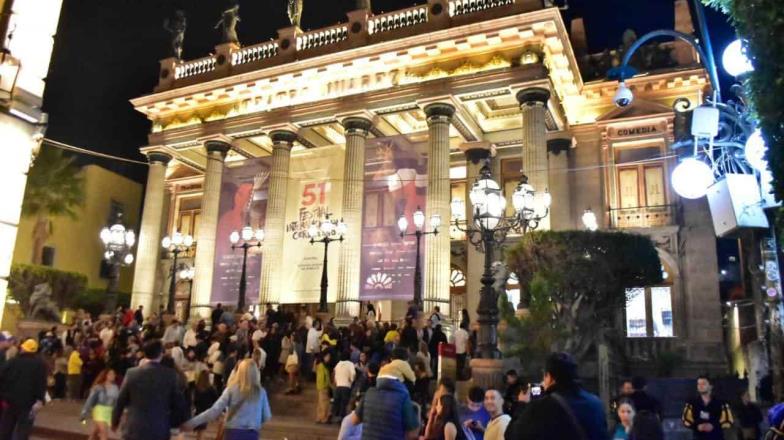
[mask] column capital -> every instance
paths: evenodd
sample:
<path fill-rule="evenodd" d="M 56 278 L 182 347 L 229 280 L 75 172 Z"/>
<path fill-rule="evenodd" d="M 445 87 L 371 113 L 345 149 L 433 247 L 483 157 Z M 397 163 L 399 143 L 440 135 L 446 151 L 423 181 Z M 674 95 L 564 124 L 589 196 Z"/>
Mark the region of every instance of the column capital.
<path fill-rule="evenodd" d="M 273 143 L 273 148 L 285 148 L 289 150 L 293 147 L 293 143 L 297 140 L 298 136 L 295 132 L 288 130 L 274 130 L 269 133 L 269 135 Z"/>
<path fill-rule="evenodd" d="M 173 159 L 172 155 L 164 152 L 158 151 L 153 151 L 146 154 L 149 163 L 151 164 L 155 163 L 159 163 L 165 166 Z"/>
<path fill-rule="evenodd" d="M 347 132 L 359 132 L 362 134 L 367 135 L 372 126 L 372 121 L 366 118 L 362 117 L 345 117 L 341 122 L 342 125 Z"/>
<path fill-rule="evenodd" d="M 550 92 L 548 89 L 540 87 L 532 87 L 530 88 L 522 89 L 516 93 L 516 99 L 521 106 L 526 105 L 530 105 L 541 104 L 546 106 L 550 96 Z"/>
<path fill-rule="evenodd" d="M 559 155 L 562 151 L 567 153 L 573 144 L 573 138 L 555 138 L 547 141 L 547 149 L 550 154 Z"/>
<path fill-rule="evenodd" d="M 225 158 L 228 152 L 231 148 L 231 144 L 223 140 L 217 139 L 209 139 L 204 142 L 204 145 L 207 152 L 210 153 L 216 152 L 220 154 L 222 158 Z"/>
<path fill-rule="evenodd" d="M 484 141 L 480 141 L 478 142 L 467 142 L 460 145 L 459 149 L 464 152 L 467 159 L 474 164 L 479 164 L 481 161 L 490 157 L 494 157 L 496 153 L 496 146 L 492 143 Z"/>
<path fill-rule="evenodd" d="M 435 102 L 426 105 L 423 109 L 427 117 L 429 123 L 431 119 L 438 118 L 446 118 L 449 122 L 455 113 L 456 109 L 452 104 L 444 102 Z"/>

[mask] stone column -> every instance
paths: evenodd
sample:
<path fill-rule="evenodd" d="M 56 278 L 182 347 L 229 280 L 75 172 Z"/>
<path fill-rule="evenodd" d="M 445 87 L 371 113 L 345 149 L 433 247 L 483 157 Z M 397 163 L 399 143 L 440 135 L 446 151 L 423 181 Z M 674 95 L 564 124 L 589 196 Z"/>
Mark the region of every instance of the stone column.
<path fill-rule="evenodd" d="M 286 201 L 289 175 L 291 150 L 297 137 L 296 133 L 284 130 L 276 130 L 269 133 L 273 143 L 272 167 L 270 176 L 265 223 L 265 238 L 262 249 L 262 267 L 260 283 L 259 301 L 262 305 L 268 303 L 277 305 L 280 301 L 280 292 L 282 288 L 280 278 L 280 273 L 283 255 L 283 245 L 285 230 Z"/>
<path fill-rule="evenodd" d="M 473 226 L 473 211 L 469 196 L 472 186 L 476 180 L 485 158 L 495 156 L 495 146 L 487 142 L 469 142 L 460 146 L 466 157 L 466 189 L 464 198 L 466 223 Z M 472 323 L 476 322 L 480 296 L 481 282 L 484 263 L 484 254 L 471 244 L 467 242 L 466 263 L 466 306 Z M 452 317 L 458 318 L 459 311 L 455 310 Z"/>
<path fill-rule="evenodd" d="M 360 311 L 359 302 L 360 268 L 362 225 L 362 214 L 364 191 L 365 141 L 372 124 L 370 120 L 358 117 L 350 117 L 341 121 L 345 129 L 346 144 L 342 201 L 343 218 L 347 226 L 346 240 L 342 244 L 340 251 L 338 282 L 338 293 L 336 307 L 336 316 L 340 321 L 349 322 L 352 317 L 359 316 Z"/>
<path fill-rule="evenodd" d="M 153 302 L 157 267 L 160 260 L 161 240 L 161 227 L 163 219 L 163 213 L 165 193 L 165 174 L 168 162 L 173 158 L 169 155 L 159 152 L 152 152 L 147 155 L 150 164 L 148 174 L 136 258 L 132 291 L 131 306 L 134 310 L 141 304 L 144 308 L 145 316 L 153 311 Z"/>
<path fill-rule="evenodd" d="M 528 176 L 529 182 L 533 187 L 537 195 L 535 202 L 541 203 L 540 197 L 549 186 L 548 169 L 548 157 L 546 133 L 546 107 L 551 93 L 546 89 L 535 87 L 522 90 L 517 93 L 516 97 L 521 107 L 522 117 L 522 161 L 523 173 Z M 542 230 L 551 228 L 549 215 L 540 222 L 539 229 Z"/>
<path fill-rule="evenodd" d="M 447 103 L 433 103 L 425 106 L 424 111 L 427 117 L 428 131 L 428 184 L 426 200 L 426 218 L 430 219 L 433 214 L 440 214 L 442 226 L 440 234 L 425 236 L 424 297 L 424 310 L 427 315 L 435 306 L 439 306 L 442 314 L 451 317 L 450 304 L 450 239 L 448 231 L 448 224 L 451 218 L 451 188 L 449 174 L 450 165 L 449 161 L 450 145 L 449 132 L 451 119 L 455 112 L 455 107 Z"/>
<path fill-rule="evenodd" d="M 202 319 L 209 320 L 211 311 L 210 304 L 213 280 L 213 275 L 216 239 L 228 240 L 228 237 L 216 237 L 219 213 L 220 191 L 225 157 L 230 148 L 230 144 L 223 140 L 205 140 L 205 148 L 207 152 L 207 163 L 204 179 L 201 212 L 196 240 L 196 250 L 194 263 L 195 275 L 193 282 L 190 305 L 191 311 L 190 316 L 194 319 Z"/>

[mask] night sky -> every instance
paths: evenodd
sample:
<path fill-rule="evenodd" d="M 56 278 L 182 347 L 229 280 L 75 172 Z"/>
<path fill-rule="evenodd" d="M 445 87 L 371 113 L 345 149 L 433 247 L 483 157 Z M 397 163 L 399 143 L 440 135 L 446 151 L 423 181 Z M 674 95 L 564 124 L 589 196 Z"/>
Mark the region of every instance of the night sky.
<path fill-rule="evenodd" d="M 165 17 L 170 16 L 176 7 L 186 10 L 188 21 L 184 53 L 185 60 L 201 57 L 213 51 L 220 38 L 219 31 L 214 29 L 226 0 L 64 0 L 43 106 L 50 116 L 47 138 L 127 158 L 143 160 L 137 149 L 145 144 L 150 126 L 143 115 L 134 111 L 128 100 L 152 92 L 159 72 L 158 61 L 168 55 L 169 36 L 162 26 Z M 584 17 L 590 51 L 619 46 L 623 30 L 633 28 L 639 36 L 653 29 L 673 27 L 673 0 L 569 0 L 570 8 L 563 13 L 567 27 L 571 17 Z M 239 38 L 243 44 L 250 45 L 276 37 L 278 29 L 289 26 L 285 10 L 287 0 L 240 0 Z M 345 15 L 355 4 L 355 0 L 304 0 L 303 26 L 305 30 L 318 28 L 346 20 Z M 719 64 L 721 50 L 734 36 L 724 17 L 708 9 L 710 31 Z M 142 182 L 146 177 L 146 166 L 80 157 L 82 163 L 95 162 Z M 395 10 L 426 2 L 412 0 L 372 0 L 374 13 Z"/>

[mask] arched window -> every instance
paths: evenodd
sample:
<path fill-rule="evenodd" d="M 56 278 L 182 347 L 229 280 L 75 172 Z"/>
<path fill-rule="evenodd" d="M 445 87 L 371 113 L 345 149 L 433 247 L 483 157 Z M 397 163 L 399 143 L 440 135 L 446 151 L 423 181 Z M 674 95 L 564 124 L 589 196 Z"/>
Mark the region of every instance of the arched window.
<path fill-rule="evenodd" d="M 450 277 L 450 287 L 465 287 L 466 283 L 465 275 L 462 270 L 456 267 L 452 267 Z"/>
<path fill-rule="evenodd" d="M 450 310 L 452 311 L 453 317 L 458 316 L 459 311 L 466 308 L 466 281 L 465 274 L 462 269 L 456 266 L 452 266 L 450 276 Z"/>

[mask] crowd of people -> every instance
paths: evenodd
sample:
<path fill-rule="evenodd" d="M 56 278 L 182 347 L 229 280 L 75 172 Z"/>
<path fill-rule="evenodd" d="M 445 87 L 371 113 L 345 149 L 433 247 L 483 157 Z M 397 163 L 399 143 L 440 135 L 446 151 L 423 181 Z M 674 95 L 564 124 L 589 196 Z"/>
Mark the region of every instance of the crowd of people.
<path fill-rule="evenodd" d="M 554 353 L 547 358 L 542 378 L 522 378 L 513 369 L 506 373 L 504 386 L 488 389 L 471 386 L 462 400 L 458 398 L 456 383 L 471 378 L 469 362 L 477 337 L 465 311 L 450 339 L 443 330 L 444 320 L 438 308 L 426 315 L 411 303 L 402 325 L 379 321 L 371 304 L 361 318 L 341 324 L 311 316 L 306 309 L 279 311 L 268 305 L 260 315 L 228 313 L 218 304 L 208 320 L 192 320 L 188 326 L 173 318 L 120 307 L 114 315 L 95 320 L 79 313 L 66 331 L 58 332 L 56 327 L 20 342 L 7 333 L 0 334 L 0 440 L 28 438 L 37 412 L 52 398 L 83 402 L 80 419 L 90 422 L 90 439 L 106 439 L 111 431 L 121 428 L 124 440 L 165 440 L 193 430 L 200 439 L 211 421 L 226 440 L 258 439 L 263 425 L 272 418 L 267 388 L 285 387 L 286 394 L 299 394 L 307 387 L 315 390 L 312 420 L 319 424 L 340 424 L 338 439 L 511 440 L 526 439 L 643 440 L 663 439 L 661 404 L 647 392 L 644 378 L 624 381 L 619 395 L 609 405 L 613 419 L 609 428 L 603 402 L 580 385 L 577 364 L 567 353 Z M 684 404 L 682 422 L 700 440 L 722 439 L 729 428 L 739 425 L 742 440 L 761 438 L 762 412 L 744 396 L 742 406 L 734 409 L 713 395 L 709 377 L 697 379 L 697 396 Z M 455 345 L 457 369 L 456 378 L 439 378 L 439 345 L 449 341 Z M 766 439 L 784 439 L 784 406 L 776 406 L 769 412 L 770 426 Z"/>

